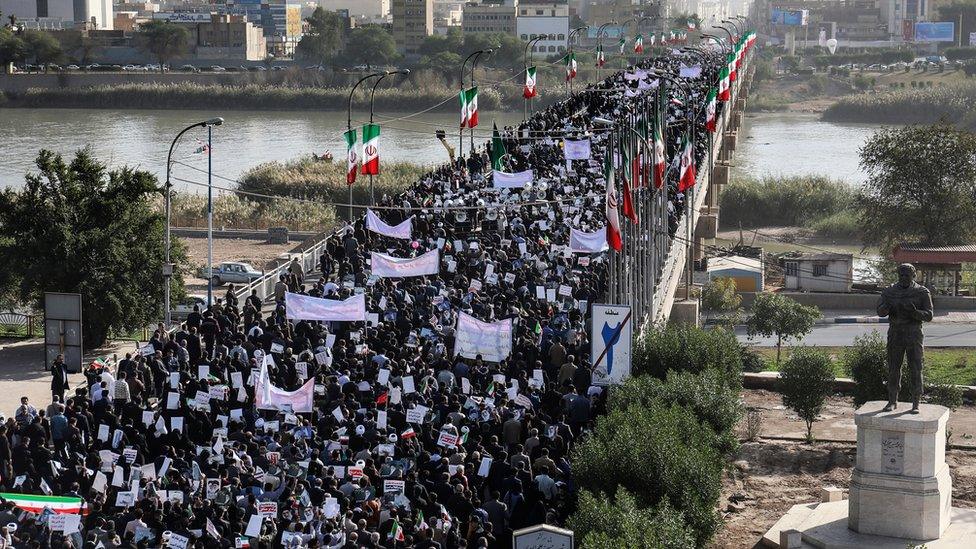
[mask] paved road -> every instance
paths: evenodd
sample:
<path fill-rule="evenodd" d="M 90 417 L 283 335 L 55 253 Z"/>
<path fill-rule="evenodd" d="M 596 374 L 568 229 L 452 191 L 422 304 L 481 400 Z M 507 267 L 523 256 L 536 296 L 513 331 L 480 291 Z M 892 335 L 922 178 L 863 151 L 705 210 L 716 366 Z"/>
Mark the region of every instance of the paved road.
<path fill-rule="evenodd" d="M 855 337 L 866 334 L 876 330 L 884 336 L 887 331 L 887 324 L 826 324 L 815 326 L 812 332 L 801 341 L 802 345 L 819 346 L 847 346 L 852 344 Z M 976 323 L 963 323 L 928 323 L 924 327 L 926 346 L 953 347 L 976 347 Z M 738 327 L 735 331 L 740 342 L 758 346 L 775 346 L 775 337 L 766 338 L 758 337 L 753 340 L 749 340 L 744 327 Z"/>

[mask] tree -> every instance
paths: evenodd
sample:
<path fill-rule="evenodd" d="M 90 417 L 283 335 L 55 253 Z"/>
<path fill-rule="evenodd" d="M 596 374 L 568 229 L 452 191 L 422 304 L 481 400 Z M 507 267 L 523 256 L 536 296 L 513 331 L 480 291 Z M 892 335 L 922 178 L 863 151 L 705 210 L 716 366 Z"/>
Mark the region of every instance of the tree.
<path fill-rule="evenodd" d="M 309 25 L 309 31 L 305 33 L 296 48 L 296 56 L 300 58 L 313 61 L 320 65 L 331 64 L 341 46 L 343 29 L 341 20 L 336 12 L 326 10 L 318 6 L 306 20 Z"/>
<path fill-rule="evenodd" d="M 756 335 L 767 337 L 775 335 L 777 339 L 777 351 L 776 364 L 780 363 L 782 340 L 793 338 L 799 340 L 811 331 L 816 320 L 821 317 L 820 311 L 814 307 L 805 306 L 794 300 L 783 295 L 772 293 L 758 293 L 752 307 L 752 315 L 747 324 L 748 334 L 751 338 Z"/>
<path fill-rule="evenodd" d="M 90 64 L 92 58 L 101 50 L 101 46 L 94 40 L 82 32 L 76 31 L 67 35 L 64 44 L 65 49 L 80 65 L 84 66 Z"/>
<path fill-rule="evenodd" d="M 0 194 L 0 226 L 7 239 L 0 242 L 0 283 L 6 284 L 23 304 L 41 305 L 44 292 L 74 292 L 82 294 L 85 346 L 91 348 L 102 345 L 110 331 L 129 331 L 147 326 L 162 316 L 164 248 L 163 244 L 164 218 L 153 199 L 161 192 L 156 177 L 148 172 L 124 168 L 110 171 L 95 159 L 90 150 L 80 150 L 69 164 L 58 154 L 43 149 L 36 159 L 37 173 L 29 173 L 21 190 L 8 189 Z M 177 274 L 172 280 L 174 299 L 181 299 L 183 292 L 182 276 Z M 173 258 L 177 264 L 185 263 L 185 252 L 177 246 Z"/>
<path fill-rule="evenodd" d="M 0 27 L 0 63 L 5 71 L 8 64 L 24 62 L 28 55 L 28 49 L 27 45 L 22 39 L 6 29 Z"/>
<path fill-rule="evenodd" d="M 381 27 L 373 25 L 353 29 L 350 33 L 345 52 L 346 58 L 353 63 L 360 62 L 370 67 L 391 64 L 398 59 L 396 44 L 391 34 Z"/>
<path fill-rule="evenodd" d="M 715 370 L 726 385 L 741 390 L 742 352 L 735 336 L 730 330 L 705 330 L 692 326 L 671 324 L 662 329 L 651 329 L 642 331 L 635 339 L 632 372 L 634 376 L 648 374 L 664 380 L 670 372 L 686 371 L 696 373 Z"/>
<path fill-rule="evenodd" d="M 882 129 L 867 141 L 860 150 L 861 164 L 869 179 L 855 196 L 855 204 L 863 230 L 863 243 L 877 245 L 887 253 L 898 242 L 915 242 L 926 245 L 949 245 L 971 242 L 976 235 L 976 135 L 955 128 L 946 121 L 930 126 L 912 126 Z"/>
<path fill-rule="evenodd" d="M 136 41 L 140 50 L 153 56 L 159 61 L 160 71 L 164 72 L 164 66 L 170 60 L 181 56 L 187 52 L 190 36 L 186 28 L 182 25 L 160 20 L 151 20 L 141 25 L 136 35 Z"/>
<path fill-rule="evenodd" d="M 808 442 L 813 443 L 812 425 L 821 411 L 827 397 L 832 393 L 834 380 L 833 366 L 829 356 L 825 352 L 801 347 L 793 353 L 781 370 L 779 383 L 784 405 L 794 411 L 806 424 L 807 429 L 806 438 Z"/>
<path fill-rule="evenodd" d="M 694 534 L 686 523 L 683 514 L 672 507 L 666 499 L 654 507 L 640 507 L 633 495 L 624 488 L 620 488 L 613 498 L 608 498 L 602 493 L 593 493 L 584 489 L 580 494 L 576 511 L 569 521 L 569 527 L 575 532 L 576 538 L 582 541 L 581 547 L 587 548 L 640 549 L 648 548 L 689 549 L 696 547 Z"/>
<path fill-rule="evenodd" d="M 438 54 L 449 52 L 458 55 L 463 51 L 464 43 L 464 36 L 460 29 L 456 27 L 451 27 L 448 31 L 447 35 L 433 35 L 426 37 L 420 45 L 419 52 L 420 56 L 428 56 L 432 57 Z"/>
<path fill-rule="evenodd" d="M 738 321 L 742 299 L 736 290 L 735 280 L 729 277 L 720 277 L 705 284 L 702 291 L 702 304 L 706 310 L 721 313 L 721 321 L 723 325 L 734 326 Z"/>
<path fill-rule="evenodd" d="M 43 65 L 46 72 L 48 63 L 57 63 L 63 56 L 63 51 L 59 42 L 50 34 L 44 31 L 30 30 L 23 33 L 23 39 L 27 46 L 28 55 L 34 59 L 37 64 Z"/>

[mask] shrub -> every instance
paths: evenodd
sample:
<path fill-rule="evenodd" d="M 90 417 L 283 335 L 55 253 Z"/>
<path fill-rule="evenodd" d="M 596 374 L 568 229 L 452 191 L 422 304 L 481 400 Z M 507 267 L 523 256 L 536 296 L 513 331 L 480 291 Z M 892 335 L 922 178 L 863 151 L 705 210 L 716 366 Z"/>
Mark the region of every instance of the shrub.
<path fill-rule="evenodd" d="M 753 373 L 761 372 L 766 370 L 766 362 L 761 354 L 743 345 L 741 355 L 743 371 Z"/>
<path fill-rule="evenodd" d="M 620 488 L 613 499 L 601 493 L 594 494 L 587 490 L 581 492 L 576 512 L 570 517 L 568 524 L 584 549 L 637 549 L 650 548 L 673 549 L 692 549 L 696 546 L 694 533 L 686 523 L 683 514 L 675 509 L 665 499 L 652 509 L 639 507 L 633 495 L 624 488 Z"/>
<path fill-rule="evenodd" d="M 723 189 L 720 198 L 722 227 L 744 227 L 748 228 L 770 226 L 801 226 L 829 216 L 846 208 L 852 202 L 853 192 L 848 184 L 821 176 L 793 176 L 772 178 L 735 180 Z"/>
<path fill-rule="evenodd" d="M 843 368 L 847 376 L 851 378 L 855 383 L 853 394 L 854 406 L 858 407 L 869 401 L 876 400 L 887 400 L 888 396 L 886 384 L 888 371 L 886 344 L 877 330 L 869 334 L 855 337 L 853 344 L 845 350 L 842 358 Z M 902 384 L 899 400 L 905 400 L 910 399 L 910 392 L 906 384 Z M 902 378 L 907 379 L 907 365 L 903 367 Z"/>
<path fill-rule="evenodd" d="M 794 351 L 781 370 L 779 383 L 783 398 L 783 404 L 794 411 L 806 423 L 807 431 L 806 437 L 808 442 L 813 442 L 812 427 L 828 396 L 832 393 L 834 380 L 833 367 L 829 356 L 824 352 L 806 348 L 800 348 Z"/>
<path fill-rule="evenodd" d="M 669 325 L 662 330 L 646 330 L 636 337 L 633 364 L 633 375 L 649 374 L 660 379 L 665 379 L 669 371 L 687 371 L 699 373 L 709 370 L 716 370 L 727 386 L 738 389 L 741 385 L 741 376 L 742 366 L 740 346 L 733 333 L 727 330 L 703 330 L 694 326 L 680 325 Z"/>
<path fill-rule="evenodd" d="M 707 310 L 724 313 L 724 323 L 732 326 L 736 323 L 742 300 L 741 296 L 736 292 L 736 285 L 734 279 L 727 277 L 722 277 L 710 281 L 704 285 L 701 296 L 702 306 Z"/>
<path fill-rule="evenodd" d="M 626 488 L 641 506 L 654 506 L 666 501 L 684 514 L 685 520 L 694 533 L 696 547 L 705 546 L 717 530 L 720 520 L 715 510 L 720 492 L 721 475 L 724 465 L 721 454 L 708 442 L 715 436 L 709 427 L 699 422 L 692 411 L 677 405 L 668 406 L 656 403 L 647 408 L 635 404 L 623 410 L 615 409 L 598 419 L 594 430 L 581 440 L 573 452 L 571 459 L 575 466 L 575 477 L 582 489 L 615 493 L 621 488 Z"/>
<path fill-rule="evenodd" d="M 214 197 L 214 225 L 218 227 L 260 229 L 275 226 L 283 226 L 294 230 L 313 231 L 328 231 L 336 226 L 336 213 L 334 207 L 329 204 L 283 200 L 268 200 L 260 202 L 230 194 L 223 194 Z M 205 225 L 207 220 L 207 200 L 205 195 L 188 193 L 174 193 L 172 203 L 173 225 L 178 226 L 197 227 Z"/>
<path fill-rule="evenodd" d="M 737 443 L 734 432 L 735 427 L 742 415 L 742 410 L 737 389 L 728 387 L 718 372 L 710 369 L 699 374 L 673 371 L 668 373 L 665 381 L 649 376 L 632 377 L 622 384 L 614 388 L 610 395 L 609 406 L 610 410 L 625 410 L 632 406 L 650 407 L 657 403 L 666 405 L 677 404 L 690 409 L 700 421 L 708 425 L 716 435 L 715 447 L 727 454 L 735 450 Z"/>
<path fill-rule="evenodd" d="M 976 84 L 967 81 L 936 87 L 926 87 L 923 81 L 912 81 L 908 89 L 870 94 L 861 94 L 843 97 L 828 107 L 822 116 L 823 120 L 853 122 L 879 122 L 895 124 L 931 124 L 943 119 L 965 123 L 972 110 L 972 106 L 976 101 Z"/>
<path fill-rule="evenodd" d="M 961 388 L 951 383 L 940 382 L 926 386 L 925 399 L 927 403 L 940 405 L 948 408 L 953 411 L 963 404 L 963 392 Z"/>
<path fill-rule="evenodd" d="M 768 337 L 775 335 L 777 339 L 776 346 L 777 350 L 776 365 L 780 363 L 782 341 L 793 338 L 799 340 L 812 330 L 815 320 L 821 317 L 820 310 L 815 307 L 804 306 L 795 300 L 780 294 L 764 292 L 756 295 L 751 310 L 752 314 L 747 324 L 747 330 L 750 337 L 760 335 Z"/>
<path fill-rule="evenodd" d="M 859 239 L 863 232 L 863 228 L 858 219 L 856 212 L 848 208 L 837 212 L 826 217 L 805 224 L 805 226 L 811 229 L 821 236 L 827 238 L 848 240 L 851 239 Z"/>

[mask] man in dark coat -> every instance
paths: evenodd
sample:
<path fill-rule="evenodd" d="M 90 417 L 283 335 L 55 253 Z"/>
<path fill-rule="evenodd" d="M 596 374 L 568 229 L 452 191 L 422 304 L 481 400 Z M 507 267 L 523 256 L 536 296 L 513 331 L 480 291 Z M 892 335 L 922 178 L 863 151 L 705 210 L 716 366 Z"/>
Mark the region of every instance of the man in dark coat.
<path fill-rule="evenodd" d="M 56 358 L 52 366 L 52 374 L 51 389 L 54 402 L 63 402 L 64 398 L 64 393 L 68 388 L 68 370 L 64 360 L 63 354 L 59 354 Z"/>

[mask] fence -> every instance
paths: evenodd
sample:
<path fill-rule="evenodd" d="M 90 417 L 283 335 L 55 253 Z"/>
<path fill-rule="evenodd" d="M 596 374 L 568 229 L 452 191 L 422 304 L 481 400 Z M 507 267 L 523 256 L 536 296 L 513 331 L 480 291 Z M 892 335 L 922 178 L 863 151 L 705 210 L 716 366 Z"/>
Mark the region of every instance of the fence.
<path fill-rule="evenodd" d="M 0 312 L 0 337 L 14 337 L 31 338 L 37 336 L 37 324 L 35 315 L 13 312 Z"/>

